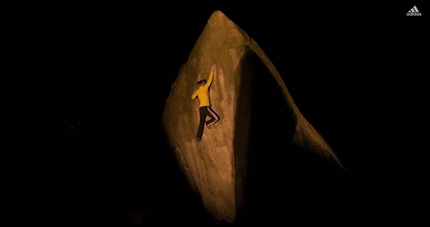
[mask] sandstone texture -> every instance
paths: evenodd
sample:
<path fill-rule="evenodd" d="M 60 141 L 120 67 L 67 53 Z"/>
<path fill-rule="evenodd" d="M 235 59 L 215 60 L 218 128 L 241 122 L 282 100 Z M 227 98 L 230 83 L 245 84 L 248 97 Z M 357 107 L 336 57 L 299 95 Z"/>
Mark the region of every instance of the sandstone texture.
<path fill-rule="evenodd" d="M 192 189 L 199 194 L 205 207 L 215 219 L 224 220 L 231 223 L 235 221 L 238 212 L 244 205 L 245 201 L 244 192 L 245 182 L 249 173 L 249 161 L 248 153 L 251 148 L 256 149 L 255 141 L 259 138 L 256 133 L 250 134 L 254 124 L 252 117 L 262 111 L 276 111 L 277 106 L 263 110 L 260 93 L 264 93 L 266 84 L 262 80 L 270 80 L 274 84 L 272 89 L 282 102 L 283 114 L 279 130 L 285 132 L 285 135 L 274 134 L 273 138 L 302 148 L 307 152 L 313 152 L 329 162 L 343 168 L 336 155 L 323 138 L 303 116 L 295 104 L 284 82 L 275 67 L 253 39 L 220 11 L 214 11 L 189 56 L 188 62 L 182 66 L 166 101 L 162 119 L 170 145 Z M 199 122 L 199 102 L 190 98 L 198 80 L 208 78 L 212 63 L 216 65 L 213 82 L 210 88 L 210 97 L 213 110 L 219 114 L 221 120 L 210 129 L 205 127 L 201 141 L 196 141 L 196 135 Z M 260 137 L 275 132 L 270 129 L 259 129 Z M 286 145 L 285 150 L 281 147 L 277 148 L 281 152 L 285 153 L 289 152 Z M 269 146 L 263 149 L 273 149 L 275 145 Z"/>

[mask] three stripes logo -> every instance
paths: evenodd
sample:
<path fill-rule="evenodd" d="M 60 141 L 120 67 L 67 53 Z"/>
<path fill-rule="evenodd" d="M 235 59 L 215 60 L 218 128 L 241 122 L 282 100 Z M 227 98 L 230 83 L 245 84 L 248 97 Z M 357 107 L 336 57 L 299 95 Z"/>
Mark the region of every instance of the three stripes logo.
<path fill-rule="evenodd" d="M 414 6 L 411 10 L 410 9 L 406 15 L 409 16 L 420 16 L 422 15 L 418 10 L 416 6 Z"/>

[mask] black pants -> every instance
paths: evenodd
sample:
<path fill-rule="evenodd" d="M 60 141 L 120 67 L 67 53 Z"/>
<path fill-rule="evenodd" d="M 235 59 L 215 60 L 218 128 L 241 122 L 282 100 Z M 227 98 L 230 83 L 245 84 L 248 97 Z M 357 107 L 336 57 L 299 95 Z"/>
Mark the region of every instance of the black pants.
<path fill-rule="evenodd" d="M 197 138 L 200 139 L 202 138 L 203 131 L 205 123 L 207 124 L 205 125 L 211 126 L 216 123 L 220 120 L 220 118 L 216 112 L 212 110 L 213 109 L 209 106 L 204 106 L 199 108 L 200 116 L 200 121 L 197 134 Z M 208 116 L 212 119 L 209 119 L 207 122 L 206 120 L 206 116 Z"/>

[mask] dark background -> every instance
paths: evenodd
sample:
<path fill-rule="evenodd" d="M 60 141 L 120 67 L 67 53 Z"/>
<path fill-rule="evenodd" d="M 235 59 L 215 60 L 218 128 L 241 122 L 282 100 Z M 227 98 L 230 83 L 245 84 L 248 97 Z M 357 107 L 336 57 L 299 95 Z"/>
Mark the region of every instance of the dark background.
<path fill-rule="evenodd" d="M 375 190 L 368 181 L 379 165 L 376 160 L 383 151 L 372 146 L 380 140 L 371 119 L 380 117 L 374 105 L 385 105 L 379 96 L 372 96 L 379 87 L 374 81 L 381 77 L 381 65 L 387 64 L 377 60 L 387 53 L 373 47 L 376 42 L 383 46 L 382 38 L 374 35 L 354 9 L 354 4 L 341 5 L 322 3 L 253 4 L 249 2 L 245 4 L 217 4 L 207 5 L 176 3 L 158 3 L 154 5 L 106 5 L 79 7 L 64 15 L 58 11 L 59 20 L 54 23 L 52 41 L 55 47 L 53 54 L 57 66 L 68 80 L 67 89 L 68 100 L 66 108 L 69 122 L 64 126 L 70 133 L 69 144 L 72 148 L 59 165 L 64 169 L 64 182 L 74 193 L 63 202 L 73 207 L 78 203 L 80 208 L 65 216 L 70 220 L 88 218 L 96 222 L 106 222 L 131 223 L 131 212 L 156 215 L 158 220 L 169 220 L 173 223 L 211 223 L 199 200 L 190 191 L 166 143 L 160 122 L 165 100 L 182 64 L 186 63 L 189 54 L 212 12 L 218 9 L 254 38 L 278 69 L 301 112 L 322 135 L 339 156 L 348 172 L 348 187 L 356 190 L 344 190 L 345 198 L 357 198 L 345 210 L 353 210 L 361 196 Z"/>

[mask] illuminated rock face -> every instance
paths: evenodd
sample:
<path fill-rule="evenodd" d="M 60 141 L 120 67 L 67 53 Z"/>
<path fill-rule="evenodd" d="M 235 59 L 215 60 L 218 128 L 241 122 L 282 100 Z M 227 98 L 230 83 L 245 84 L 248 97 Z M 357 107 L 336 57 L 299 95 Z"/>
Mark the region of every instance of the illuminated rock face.
<path fill-rule="evenodd" d="M 249 174 L 259 174 L 251 171 L 249 150 L 257 150 L 261 145 L 261 152 L 265 152 L 270 156 L 274 151 L 288 154 L 288 146 L 278 147 L 283 144 L 293 144 L 326 157 L 341 166 L 331 148 L 302 115 L 294 103 L 281 77 L 271 62 L 253 39 L 252 39 L 220 11 L 215 11 L 212 15 L 190 54 L 187 63 L 183 65 L 167 99 L 163 115 L 163 122 L 170 145 L 178 161 L 192 188 L 199 193 L 206 208 L 215 219 L 234 222 L 246 202 L 245 184 Z M 199 120 L 199 106 L 197 100 L 192 100 L 191 96 L 198 80 L 208 77 L 212 63 L 216 65 L 213 82 L 210 88 L 210 96 L 212 109 L 217 112 L 221 120 L 210 129 L 205 127 L 201 141 L 197 141 L 196 137 Z M 266 125 L 273 128 L 255 128 L 255 125 Z M 258 160 L 253 162 L 253 166 L 258 166 Z M 276 154 L 272 158 L 277 159 Z"/>

